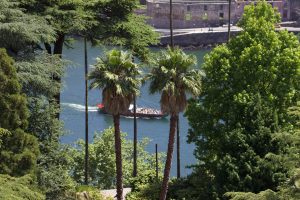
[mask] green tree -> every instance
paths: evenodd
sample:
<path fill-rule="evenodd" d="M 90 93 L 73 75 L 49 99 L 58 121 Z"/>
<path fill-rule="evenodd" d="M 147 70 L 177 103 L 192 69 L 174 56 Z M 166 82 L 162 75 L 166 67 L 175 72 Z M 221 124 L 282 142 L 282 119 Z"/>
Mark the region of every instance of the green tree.
<path fill-rule="evenodd" d="M 271 153 L 267 156 L 275 163 L 280 163 L 281 166 L 284 166 L 289 169 L 289 175 L 285 181 L 278 187 L 278 190 L 274 191 L 270 190 L 270 189 L 260 192 L 257 194 L 249 192 L 248 193 L 240 192 L 229 192 L 225 194 L 227 197 L 231 197 L 232 200 L 244 200 L 248 199 L 267 200 L 283 200 L 287 199 L 291 200 L 295 200 L 300 198 L 300 141 L 300 102 L 297 103 L 299 104 L 288 109 L 289 116 L 287 125 L 273 135 L 273 140 L 277 142 L 281 142 L 283 147 L 279 153 L 280 154 L 273 154 Z"/>
<path fill-rule="evenodd" d="M 140 71 L 138 70 L 138 66 L 132 62 L 132 55 L 127 52 L 117 50 L 113 50 L 108 52 L 104 58 L 98 58 L 95 67 L 89 76 L 91 83 L 90 88 L 96 88 L 103 89 L 102 94 L 102 102 L 106 111 L 113 116 L 115 132 L 115 147 L 117 182 L 116 180 L 117 190 L 117 199 L 119 200 L 123 199 L 123 189 L 122 176 L 123 178 L 122 165 L 121 138 L 120 131 L 120 114 L 126 112 L 131 104 L 133 99 L 133 95 L 138 94 L 141 81 L 138 77 L 140 75 Z"/>
<path fill-rule="evenodd" d="M 192 69 L 196 64 L 196 58 L 191 55 L 186 55 L 183 51 L 178 48 L 172 49 L 168 47 L 167 51 L 163 51 L 160 55 L 155 61 L 155 65 L 151 71 L 147 76 L 150 81 L 150 93 L 154 93 L 159 92 L 161 93 L 161 100 L 160 98 L 161 109 L 163 113 L 170 114 L 170 129 L 166 163 L 165 165 L 164 176 L 160 198 L 162 200 L 166 199 L 166 196 L 168 188 L 168 184 L 171 166 L 172 157 L 173 153 L 175 136 L 176 125 L 178 120 L 178 114 L 183 111 L 184 111 L 187 105 L 187 100 L 186 93 L 188 92 L 196 96 L 200 95 L 201 87 L 201 74 L 200 70 Z"/>
<path fill-rule="evenodd" d="M 5 48 L 13 53 L 17 53 L 22 50 L 24 50 L 32 46 L 37 45 L 42 42 L 46 42 L 48 43 L 54 40 L 54 30 L 49 26 L 44 18 L 33 15 L 29 15 L 24 13 L 22 9 L 18 8 L 18 4 L 16 2 L 8 0 L 1 0 L 0 5 L 0 33 L 1 31 L 0 40 L 0 47 Z"/>
<path fill-rule="evenodd" d="M 89 170 L 90 183 L 95 186 L 99 188 L 106 189 L 113 188 L 115 181 L 115 168 L 116 168 L 114 152 L 114 128 L 110 128 L 105 130 L 101 133 L 95 134 L 94 139 L 92 144 L 89 144 L 90 153 L 89 154 L 90 161 Z M 138 152 L 138 162 L 139 178 L 148 179 L 155 179 L 155 156 L 145 151 L 145 148 L 149 142 L 146 138 L 141 141 L 137 144 Z M 132 141 L 126 139 L 124 133 L 121 133 L 122 148 L 123 168 L 123 182 L 125 186 L 131 186 L 130 183 L 134 181 L 140 181 L 138 180 L 134 180 L 132 176 L 132 165 L 133 157 L 132 159 L 133 152 L 132 145 Z M 79 183 L 84 183 L 83 162 L 84 164 L 84 146 L 85 144 L 83 140 L 78 140 L 75 148 L 71 148 L 69 155 L 72 155 L 72 159 L 74 159 L 74 163 L 72 169 L 71 168 L 73 178 Z M 162 169 L 162 160 L 163 156 L 159 153 L 159 168 Z"/>
<path fill-rule="evenodd" d="M 206 75 L 203 81 L 203 92 L 197 101 L 193 101 L 186 112 L 191 128 L 188 136 L 189 142 L 194 142 L 196 146 L 195 155 L 199 162 L 194 168 L 194 175 L 190 178 L 198 192 L 197 197 L 207 199 L 222 199 L 224 193 L 230 191 L 249 191 L 257 193 L 266 189 L 275 190 L 280 182 L 286 179 L 288 169 L 280 165 L 280 161 L 274 162 L 268 155 L 277 154 L 285 147 L 282 142 L 275 142 L 272 137 L 281 127 L 285 126 L 288 118 L 287 109 L 295 104 L 299 98 L 299 79 L 300 55 L 299 42 L 293 34 L 286 31 L 276 32 L 274 23 L 279 22 L 279 14 L 267 2 L 261 2 L 245 7 L 245 12 L 239 24 L 243 30 L 236 38 L 231 39 L 228 44 L 216 47 L 205 59 L 203 69 Z M 197 182 L 196 176 L 200 177 Z"/>
<path fill-rule="evenodd" d="M 62 55 L 63 51 L 63 45 L 66 44 L 69 46 L 70 42 L 66 36 L 77 34 L 82 35 L 93 42 L 93 44 L 101 43 L 106 44 L 124 45 L 132 50 L 144 60 L 147 52 L 146 46 L 157 43 L 157 35 L 149 26 L 145 24 L 145 18 L 132 14 L 137 5 L 137 1 L 129 1 L 125 0 L 117 1 L 113 0 L 105 1 L 99 0 L 91 1 L 75 0 L 71 1 L 59 0 L 48 0 L 44 1 L 34 0 L 28 1 L 20 0 L 22 8 L 25 8 L 26 12 L 46 18 L 49 23 L 56 31 L 56 38 L 53 44 L 53 50 L 49 43 L 45 42 L 45 48 L 49 54 L 50 53 Z M 60 95 L 58 92 L 55 97 L 58 107 L 60 104 Z M 59 77 L 53 77 L 59 82 L 61 81 Z"/>
<path fill-rule="evenodd" d="M 28 106 L 30 113 L 28 120 L 29 124 L 26 130 L 38 138 L 39 144 L 39 148 L 41 153 L 38 158 L 37 165 L 37 183 L 46 195 L 46 199 L 66 199 L 71 198 L 75 189 L 75 183 L 70 176 L 71 163 L 72 159 L 68 156 L 67 151 L 65 146 L 61 144 L 59 139 L 64 133 L 62 122 L 56 118 L 57 109 L 53 101 L 54 96 L 61 88 L 60 84 L 52 78 L 54 74 L 60 77 L 63 75 L 64 68 L 67 63 L 56 55 L 50 55 L 46 53 L 42 53 L 38 54 L 27 54 L 23 57 L 19 56 L 16 65 L 19 79 L 22 84 L 22 90 L 27 96 Z"/>
<path fill-rule="evenodd" d="M 1 83 L 0 90 L 0 128 L 5 129 L 11 133 L 9 134 L 2 134 L 7 132 L 2 132 L 0 136 L 1 145 L 0 150 L 0 173 L 6 173 L 12 175 L 20 176 L 31 172 L 35 169 L 37 156 L 39 153 L 37 140 L 34 136 L 24 132 L 28 124 L 27 120 L 28 116 L 27 104 L 25 95 L 21 94 L 21 86 L 17 77 L 16 71 L 13 60 L 9 57 L 4 49 L 0 49 L 0 79 Z"/>
<path fill-rule="evenodd" d="M 18 178 L 9 176 L 10 175 L 2 175 L 1 173 L 0 178 L 0 199 L 11 200 L 33 200 L 31 199 L 38 200 L 43 200 L 46 198 L 45 197 L 42 193 L 42 192 L 37 189 L 37 185 L 35 185 L 32 177 L 28 175 L 21 177 Z"/>

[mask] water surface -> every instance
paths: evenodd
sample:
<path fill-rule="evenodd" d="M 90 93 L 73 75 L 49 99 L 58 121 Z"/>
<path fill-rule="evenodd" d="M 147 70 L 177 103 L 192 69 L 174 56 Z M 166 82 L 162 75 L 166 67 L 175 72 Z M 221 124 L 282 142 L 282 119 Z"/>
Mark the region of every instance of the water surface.
<path fill-rule="evenodd" d="M 69 134 L 61 138 L 63 143 L 72 143 L 79 139 L 84 139 L 85 135 L 85 116 L 84 97 L 85 93 L 84 80 L 84 70 L 83 41 L 77 40 L 73 45 L 72 49 L 65 48 L 63 53 L 65 58 L 72 61 L 72 64 L 67 68 L 65 77 L 63 79 L 65 86 L 61 95 L 62 108 L 61 117 Z M 137 119 L 138 135 L 138 139 L 140 140 L 145 137 L 151 138 L 151 141 L 147 147 L 147 150 L 153 154 L 155 151 L 155 144 L 158 143 L 158 150 L 164 152 L 167 150 L 169 127 L 169 118 L 163 119 Z M 100 132 L 109 127 L 113 126 L 113 120 L 111 116 L 101 114 L 97 112 L 96 104 L 102 101 L 101 93 L 98 89 L 89 90 L 89 141 L 92 142 L 94 133 L 96 132 Z M 182 175 L 186 175 L 191 171 L 185 167 L 196 162 L 193 154 L 194 146 L 195 145 L 186 143 L 187 138 L 186 137 L 189 126 L 186 118 L 180 113 L 180 132 L 181 136 L 180 140 L 181 144 L 181 171 Z M 149 86 L 147 82 L 141 89 L 141 95 L 137 99 L 137 106 L 150 107 L 159 109 L 160 94 L 150 95 L 148 91 Z M 133 139 L 133 119 L 121 117 L 121 131 L 126 132 L 128 139 Z M 88 61 L 89 65 L 94 65 L 96 57 L 103 55 L 103 50 L 108 48 L 102 47 L 88 47 Z M 185 52 L 197 55 L 199 66 L 203 61 L 203 56 L 209 51 L 201 50 Z M 172 176 L 176 176 L 176 150 L 175 148 L 173 159 L 171 174 Z M 158 51 L 156 47 L 153 51 Z"/>

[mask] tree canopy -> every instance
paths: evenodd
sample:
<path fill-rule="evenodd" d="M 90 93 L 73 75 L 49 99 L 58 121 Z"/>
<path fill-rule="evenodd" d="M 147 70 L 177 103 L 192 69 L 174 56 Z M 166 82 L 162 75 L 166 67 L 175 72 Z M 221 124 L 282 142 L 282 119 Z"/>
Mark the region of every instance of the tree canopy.
<path fill-rule="evenodd" d="M 52 27 L 48 25 L 46 19 L 39 17 L 35 15 L 29 15 L 23 12 L 23 10 L 18 7 L 18 3 L 12 1 L 6 0 L 1 0 L 0 5 L 0 47 L 5 48 L 15 53 L 22 50 L 27 49 L 25 48 L 32 45 L 36 45 L 42 42 L 49 42 L 53 41 L 55 37 L 55 33 Z"/>
<path fill-rule="evenodd" d="M 274 23 L 279 21 L 277 12 L 273 10 L 272 6 L 264 2 L 259 2 L 256 6 L 253 4 L 247 7 L 239 24 L 244 29 L 238 36 L 230 40 L 229 44 L 216 47 L 205 58 L 203 69 L 206 75 L 203 81 L 203 92 L 197 101 L 192 101 L 186 113 L 191 127 L 189 131 L 188 140 L 196 145 L 195 155 L 198 160 L 194 173 L 201 177 L 197 182 L 198 195 L 206 199 L 212 199 L 223 198 L 223 194 L 228 191 L 248 191 L 257 192 L 267 189 L 276 190 L 277 186 L 288 176 L 288 168 L 281 165 L 281 161 L 276 162 L 269 158 L 270 154 L 278 154 L 286 148 L 282 140 L 274 140 L 275 134 L 278 130 L 286 125 L 288 118 L 287 112 L 289 107 L 294 106 L 299 99 L 300 76 L 299 72 L 300 64 L 300 53 L 299 42 L 293 34 L 286 31 L 276 32 Z"/>
<path fill-rule="evenodd" d="M 13 60 L 9 57 L 4 49 L 0 49 L 0 79 L 1 83 L 0 90 L 0 126 L 1 130 L 0 139 L 1 143 L 0 150 L 0 173 L 6 173 L 11 175 L 20 176 L 24 175 L 27 173 L 32 173 L 36 165 L 36 162 L 39 152 L 37 140 L 34 136 L 24 132 L 28 125 L 28 114 L 27 103 L 25 95 L 21 94 L 21 86 L 17 77 L 16 71 Z"/>

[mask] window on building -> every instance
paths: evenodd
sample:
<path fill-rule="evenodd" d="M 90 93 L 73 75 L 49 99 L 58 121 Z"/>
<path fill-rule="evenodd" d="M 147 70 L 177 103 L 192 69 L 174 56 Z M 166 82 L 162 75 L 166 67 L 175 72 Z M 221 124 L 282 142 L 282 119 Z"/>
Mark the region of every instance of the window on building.
<path fill-rule="evenodd" d="M 192 19 L 192 15 L 190 13 L 186 13 L 188 14 L 185 14 L 185 19 L 186 21 L 190 21 Z"/>
<path fill-rule="evenodd" d="M 286 19 L 288 18 L 288 12 L 289 11 L 285 10 L 283 12 L 283 18 Z"/>
<path fill-rule="evenodd" d="M 219 18 L 223 18 L 222 19 L 224 18 L 224 13 L 219 13 Z"/>
<path fill-rule="evenodd" d="M 223 5 L 220 5 L 220 10 L 223 10 Z"/>
<path fill-rule="evenodd" d="M 208 9 L 207 10 L 207 5 L 204 5 L 204 10 L 207 11 Z"/>
<path fill-rule="evenodd" d="M 187 9 L 188 12 L 191 11 L 191 6 L 189 5 L 188 4 Z"/>

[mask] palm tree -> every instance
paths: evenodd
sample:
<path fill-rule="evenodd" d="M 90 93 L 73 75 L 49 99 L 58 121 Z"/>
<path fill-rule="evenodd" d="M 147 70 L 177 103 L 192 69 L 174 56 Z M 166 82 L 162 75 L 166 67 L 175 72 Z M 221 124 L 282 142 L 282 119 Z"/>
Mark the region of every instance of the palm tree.
<path fill-rule="evenodd" d="M 170 172 L 175 139 L 175 134 L 178 117 L 179 113 L 185 110 L 187 103 L 186 92 L 190 93 L 197 96 L 200 94 L 201 86 L 201 79 L 202 75 L 200 70 L 193 69 L 196 63 L 196 57 L 191 55 L 186 55 L 181 49 L 177 48 L 174 49 L 168 48 L 167 51 L 162 52 L 156 61 L 152 71 L 148 74 L 146 78 L 150 80 L 150 93 L 161 92 L 161 96 L 160 103 L 162 112 L 170 114 L 170 126 L 168 146 L 166 163 L 165 164 L 164 176 L 162 185 L 162 189 L 160 195 L 160 200 L 165 200 L 168 188 L 168 184 Z"/>
<path fill-rule="evenodd" d="M 94 67 L 93 71 L 88 75 L 91 82 L 90 88 L 96 88 L 103 89 L 102 94 L 102 102 L 107 113 L 114 115 L 113 116 L 114 125 L 115 133 L 115 152 L 116 160 L 117 200 L 123 200 L 122 167 L 121 142 L 120 131 L 120 114 L 128 110 L 129 107 L 133 100 L 134 95 L 139 94 L 139 89 L 141 82 L 140 78 L 135 78 L 140 75 L 140 71 L 138 70 L 138 66 L 132 62 L 132 55 L 127 52 L 117 50 L 113 50 L 108 52 L 104 58 L 97 58 L 97 62 Z"/>

